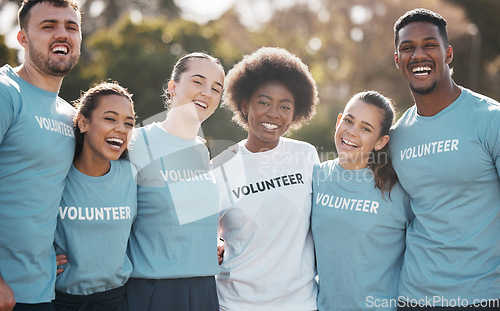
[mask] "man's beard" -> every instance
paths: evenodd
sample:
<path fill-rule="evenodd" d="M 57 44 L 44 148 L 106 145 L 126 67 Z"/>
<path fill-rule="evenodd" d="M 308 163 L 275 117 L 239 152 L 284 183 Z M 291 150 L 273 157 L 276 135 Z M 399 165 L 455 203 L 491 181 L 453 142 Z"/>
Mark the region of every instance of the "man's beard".
<path fill-rule="evenodd" d="M 29 48 L 29 52 L 30 58 L 33 64 L 42 71 L 52 76 L 63 77 L 70 73 L 76 64 L 78 60 L 79 56 L 70 56 L 69 60 L 65 61 L 57 61 L 53 60 L 48 56 L 44 55 L 39 51 L 29 42 L 28 44 Z"/>
<path fill-rule="evenodd" d="M 431 85 L 423 87 L 418 87 L 420 88 L 415 87 L 411 84 L 409 84 L 409 86 L 412 92 L 421 95 L 425 95 L 430 93 L 435 89 L 437 85 L 437 81 L 434 81 Z"/>

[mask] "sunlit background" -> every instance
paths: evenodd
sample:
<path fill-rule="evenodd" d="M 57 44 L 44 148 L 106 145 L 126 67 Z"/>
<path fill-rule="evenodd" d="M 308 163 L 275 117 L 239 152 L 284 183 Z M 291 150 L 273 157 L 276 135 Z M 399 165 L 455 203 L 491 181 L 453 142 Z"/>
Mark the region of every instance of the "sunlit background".
<path fill-rule="evenodd" d="M 496 99 L 500 100 L 500 21 L 496 15 L 500 10 L 500 0 L 287 0 L 217 0 L 213 1 L 193 0 L 81 0 L 83 11 L 83 34 L 82 55 L 76 68 L 64 80 L 60 95 L 68 101 L 76 100 L 81 92 L 94 83 L 110 78 L 118 81 L 133 92 L 139 122 L 143 123 L 164 117 L 162 91 L 175 61 L 185 53 L 202 50 L 219 58 L 227 71 L 244 55 L 252 52 L 262 46 L 277 46 L 285 48 L 302 58 L 309 67 L 318 85 L 320 100 L 315 118 L 300 130 L 290 134 L 295 138 L 308 141 L 316 146 L 322 159 L 335 157 L 332 139 L 335 117 L 354 93 L 364 90 L 375 89 L 392 98 L 401 112 L 413 104 L 407 85 L 394 65 L 393 23 L 406 11 L 418 7 L 425 7 L 440 13 L 448 22 L 449 39 L 454 48 L 454 78 L 457 83 Z M 24 56 L 16 39 L 18 1 L 0 0 L 0 65 L 6 63 L 17 65 Z M 245 133 L 230 121 L 231 115 L 223 109 L 219 109 L 203 126 L 203 133 L 214 156 L 229 144 L 245 138 Z"/>

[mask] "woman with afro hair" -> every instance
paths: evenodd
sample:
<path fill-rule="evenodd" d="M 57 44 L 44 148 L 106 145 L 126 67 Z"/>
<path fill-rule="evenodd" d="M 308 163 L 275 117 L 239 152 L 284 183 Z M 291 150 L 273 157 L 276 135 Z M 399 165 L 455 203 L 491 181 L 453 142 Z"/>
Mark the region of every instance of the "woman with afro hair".
<path fill-rule="evenodd" d="M 224 151 L 212 160 L 220 198 L 219 233 L 224 242 L 224 251 L 221 271 L 217 278 L 217 286 L 221 310 L 316 310 L 317 289 L 314 253 L 310 224 L 313 166 L 320 162 L 316 150 L 311 144 L 283 137 L 293 130 L 297 130 L 313 117 L 318 100 L 316 85 L 307 67 L 299 58 L 288 51 L 280 48 L 264 47 L 245 57 L 227 73 L 222 105 L 233 112 L 233 120 L 248 132 L 247 138 Z"/>

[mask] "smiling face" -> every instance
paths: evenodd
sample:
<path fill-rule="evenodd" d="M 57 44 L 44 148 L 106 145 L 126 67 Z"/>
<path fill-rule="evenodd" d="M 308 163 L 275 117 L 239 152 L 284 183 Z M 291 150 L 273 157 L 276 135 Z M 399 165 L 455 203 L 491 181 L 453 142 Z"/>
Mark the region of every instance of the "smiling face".
<path fill-rule="evenodd" d="M 182 112 L 188 118 L 200 123 L 212 115 L 218 106 L 221 96 L 224 80 L 224 72 L 221 66 L 208 59 L 195 59 L 189 61 L 188 69 L 182 73 L 178 82 L 171 80 L 168 85 L 168 91 L 172 97 L 171 109 L 177 110 L 176 113 Z"/>
<path fill-rule="evenodd" d="M 286 133 L 292 122 L 294 114 L 295 104 L 294 96 L 290 90 L 281 83 L 277 81 L 270 81 L 257 88 L 251 97 L 249 101 L 242 104 L 242 112 L 248 117 L 248 138 L 246 144 L 247 149 L 253 152 L 259 152 L 272 149 L 278 145 L 280 137 Z"/>
<path fill-rule="evenodd" d="M 25 49 L 26 53 L 25 60 L 25 66 L 29 67 L 43 74 L 60 77 L 67 75 L 76 64 L 80 54 L 81 37 L 80 18 L 77 12 L 71 7 L 56 7 L 47 2 L 43 2 L 34 6 L 29 13 L 29 19 L 26 28 L 19 31 L 18 36 L 18 40 Z"/>
<path fill-rule="evenodd" d="M 450 71 L 448 64 L 452 62 L 453 54 L 451 46 L 445 44 L 437 26 L 428 22 L 413 22 L 400 29 L 399 34 L 399 40 L 395 55 L 395 59 L 396 67 L 401 70 L 404 77 L 407 81 L 413 93 L 423 95 L 431 93 L 440 85 L 442 81 L 451 80 Z"/>
<path fill-rule="evenodd" d="M 82 151 L 79 157 L 85 157 L 106 162 L 110 160 L 117 160 L 126 148 L 129 142 L 135 122 L 134 111 L 131 103 L 126 97 L 118 95 L 103 95 L 98 98 L 97 107 L 92 111 L 90 120 L 81 115 L 77 125 L 81 131 L 85 132 Z"/>
<path fill-rule="evenodd" d="M 353 99 L 347 104 L 343 113 L 339 114 L 336 125 L 336 130 L 334 140 L 338 154 L 339 164 L 345 169 L 352 170 L 366 168 L 371 154 L 373 150 L 380 150 L 385 146 L 389 139 L 388 135 L 381 136 L 381 130 L 383 118 L 383 114 L 381 110 L 375 106 L 358 99 Z"/>

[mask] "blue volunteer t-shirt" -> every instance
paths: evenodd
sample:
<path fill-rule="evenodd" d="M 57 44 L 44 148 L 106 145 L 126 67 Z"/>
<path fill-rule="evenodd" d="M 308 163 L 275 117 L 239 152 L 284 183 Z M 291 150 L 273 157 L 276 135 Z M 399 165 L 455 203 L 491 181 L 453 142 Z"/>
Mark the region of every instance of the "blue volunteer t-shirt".
<path fill-rule="evenodd" d="M 408 229 L 406 254 L 400 281 L 400 295 L 407 300 L 435 306 L 453 306 L 478 303 L 483 299 L 500 299 L 500 109 L 500 103 L 466 89 L 462 89 L 461 95 L 450 105 L 433 117 L 418 116 L 416 106 L 411 107 L 399 120 L 392 131 L 390 141 L 394 166 L 403 187 L 411 197 L 411 206 L 416 218 Z"/>
<path fill-rule="evenodd" d="M 216 275 L 219 271 L 217 252 L 218 197 L 214 176 L 210 167 L 208 149 L 200 139 L 186 140 L 170 134 L 157 122 L 136 130 L 135 135 L 137 136 L 129 153 L 131 163 L 137 168 L 138 198 L 138 214 L 131 233 L 129 250 L 134 269 L 131 277 L 158 279 L 194 277 Z"/>
<path fill-rule="evenodd" d="M 343 310 L 397 310 L 398 281 L 404 255 L 406 230 L 413 216 L 410 209 L 409 197 L 397 182 L 394 186 L 389 197 L 386 192 L 383 196 L 380 189 L 375 187 L 374 178 L 371 169 L 347 170 L 341 167 L 336 159 L 315 166 L 313 176 L 313 201 L 311 225 L 315 247 L 319 280 L 318 307 L 321 311 Z"/>
<path fill-rule="evenodd" d="M 67 254 L 68 264 L 61 266 L 65 269 L 56 279 L 56 290 L 73 295 L 86 295 L 105 291 L 123 286 L 127 280 L 132 270 L 132 265 L 126 253 L 131 227 L 137 212 L 137 187 L 132 171 L 131 164 L 125 160 L 111 161 L 110 171 L 106 174 L 98 177 L 85 175 L 72 166 L 67 178 L 65 188 L 59 209 L 59 214 L 55 240 L 57 254 Z"/>
<path fill-rule="evenodd" d="M 14 292 L 16 301 L 20 303 L 33 303 L 50 302 L 54 297 L 54 289 L 56 270 L 56 264 L 53 244 L 58 208 L 64 186 L 64 180 L 71 166 L 75 148 L 72 120 L 74 109 L 54 92 L 45 91 L 30 84 L 19 77 L 10 66 L 6 65 L 0 68 L 0 274 Z"/>

